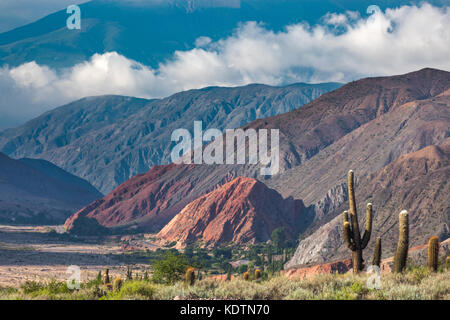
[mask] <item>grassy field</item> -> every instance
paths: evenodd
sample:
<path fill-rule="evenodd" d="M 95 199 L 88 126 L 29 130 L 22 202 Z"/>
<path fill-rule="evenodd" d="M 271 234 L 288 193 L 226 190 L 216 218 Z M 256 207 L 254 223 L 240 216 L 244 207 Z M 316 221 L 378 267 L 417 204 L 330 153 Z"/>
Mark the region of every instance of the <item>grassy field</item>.
<path fill-rule="evenodd" d="M 80 290 L 69 290 L 65 282 L 59 282 L 55 280 L 44 283 L 29 281 L 25 283 L 19 288 L 0 288 L 0 299 L 48 299 L 91 300 L 162 299 L 166 300 L 177 299 L 241 299 L 245 300 L 266 299 L 283 299 L 306 300 L 310 299 L 343 300 L 373 299 L 382 300 L 415 300 L 419 299 L 436 300 L 450 300 L 450 271 L 443 271 L 436 273 L 430 273 L 427 269 L 418 267 L 403 274 L 386 274 L 381 276 L 381 289 L 371 289 L 367 281 L 370 275 L 364 274 L 354 276 L 350 274 L 340 275 L 320 275 L 307 280 L 295 280 L 279 275 L 271 277 L 267 280 L 261 281 L 246 281 L 239 278 L 228 281 L 219 281 L 208 279 L 197 281 L 191 287 L 181 281 L 171 285 L 153 283 L 151 280 L 132 280 L 124 281 L 120 289 L 104 285 L 98 279 L 82 283 Z"/>

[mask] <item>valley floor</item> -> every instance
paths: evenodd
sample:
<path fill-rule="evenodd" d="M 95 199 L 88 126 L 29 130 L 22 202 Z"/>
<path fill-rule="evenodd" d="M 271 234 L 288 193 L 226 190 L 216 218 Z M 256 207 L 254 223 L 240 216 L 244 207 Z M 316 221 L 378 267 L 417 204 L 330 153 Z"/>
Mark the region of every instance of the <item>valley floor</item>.
<path fill-rule="evenodd" d="M 10 226 L 0 226 L 0 299 L 81 299 L 86 300 L 109 299 L 162 299 L 166 300 L 179 299 L 243 299 L 247 300 L 266 299 L 292 299 L 296 300 L 323 299 L 336 299 L 340 300 L 355 299 L 427 299 L 450 300 L 450 270 L 441 270 L 437 273 L 430 273 L 425 267 L 412 266 L 403 274 L 382 273 L 377 288 L 373 288 L 373 275 L 363 273 L 357 276 L 350 274 L 318 274 L 312 277 L 289 278 L 278 273 L 267 275 L 262 279 L 244 281 L 241 275 L 233 274 L 231 281 L 224 281 L 226 277 L 209 275 L 189 286 L 182 280 L 172 285 L 155 283 L 151 279 L 143 280 L 149 269 L 149 259 L 154 259 L 158 251 L 152 253 L 149 248 L 155 248 L 151 235 L 142 235 L 100 239 L 79 239 L 66 235 L 57 234 L 54 227 L 42 226 L 32 227 Z M 126 279 L 128 264 L 133 266 L 133 280 L 123 280 L 122 286 L 114 288 L 113 284 L 105 285 L 96 275 L 107 267 L 112 281 L 117 278 Z M 71 265 L 81 266 L 81 289 L 71 291 L 66 284 L 69 275 L 66 268 Z M 126 251 L 130 248 L 140 248 L 140 251 Z M 148 249 L 142 250 L 143 244 Z"/>
<path fill-rule="evenodd" d="M 68 238 L 55 232 L 48 232 L 58 228 L 53 226 L 10 226 L 0 225 L 0 287 L 20 287 L 26 280 L 37 281 L 48 281 L 52 279 L 59 281 L 65 281 L 68 277 L 67 268 L 72 265 L 80 266 L 82 281 L 95 278 L 99 271 L 109 267 L 112 276 L 126 274 L 127 264 L 133 264 L 134 270 L 144 269 L 147 261 L 126 254 L 122 249 L 120 240 L 110 240 L 106 241 L 95 239 L 91 241 L 80 241 L 75 238 Z"/>

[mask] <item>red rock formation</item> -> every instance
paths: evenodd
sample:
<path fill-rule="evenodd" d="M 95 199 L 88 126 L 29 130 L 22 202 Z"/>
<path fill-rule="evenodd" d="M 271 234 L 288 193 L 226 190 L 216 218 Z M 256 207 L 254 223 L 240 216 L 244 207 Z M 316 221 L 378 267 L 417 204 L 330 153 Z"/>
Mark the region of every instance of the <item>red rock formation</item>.
<path fill-rule="evenodd" d="M 241 244 L 268 241 L 273 230 L 279 227 L 284 227 L 288 237 L 293 238 L 306 226 L 311 217 L 307 209 L 300 200 L 284 199 L 276 192 L 257 180 L 249 178 L 239 177 L 215 190 L 191 202 L 159 232 L 158 237 L 171 242 L 176 241 L 183 244 L 197 241 L 201 241 L 207 245 L 213 246 L 218 244 L 231 242 Z"/>
<path fill-rule="evenodd" d="M 308 267 L 296 268 L 289 269 L 281 272 L 283 275 L 290 278 L 295 278 L 306 279 L 311 278 L 319 274 L 333 274 L 338 273 L 340 274 L 345 273 L 352 269 L 352 263 L 351 259 L 348 259 L 324 264 L 320 264 Z"/>
<path fill-rule="evenodd" d="M 126 226 L 137 222 L 141 225 L 150 224 L 161 227 L 171 219 L 188 201 L 190 199 L 188 193 L 193 186 L 193 182 L 186 179 L 178 179 L 169 175 L 177 166 L 172 164 L 167 166 L 155 166 L 150 171 L 145 174 L 138 175 L 124 183 L 102 199 L 98 200 L 71 216 L 65 223 L 65 228 L 71 230 L 73 226 L 73 222 L 80 216 L 85 216 L 89 218 L 94 218 L 102 225 L 108 227 Z M 159 178 L 164 175 L 169 176 L 174 179 L 169 183 Z M 183 169 L 188 171 L 192 168 L 184 165 Z M 177 200 L 178 204 L 174 206 L 171 202 Z M 177 197 L 172 197 L 173 193 L 177 193 Z"/>

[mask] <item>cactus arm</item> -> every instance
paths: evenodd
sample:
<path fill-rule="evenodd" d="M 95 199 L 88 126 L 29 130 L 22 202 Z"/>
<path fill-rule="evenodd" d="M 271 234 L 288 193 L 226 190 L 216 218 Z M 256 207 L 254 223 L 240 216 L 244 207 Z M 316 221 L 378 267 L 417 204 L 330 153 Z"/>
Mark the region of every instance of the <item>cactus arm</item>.
<path fill-rule="evenodd" d="M 356 249 L 353 241 L 353 237 L 350 222 L 349 224 L 348 211 L 344 211 L 343 216 L 343 230 L 344 240 L 348 248 L 353 251 Z"/>
<path fill-rule="evenodd" d="M 345 222 L 344 225 L 344 239 L 347 246 L 351 251 L 355 251 L 356 249 L 356 248 L 353 242 L 352 237 L 351 229 L 350 224 L 349 222 Z"/>
<path fill-rule="evenodd" d="M 361 248 L 364 249 L 367 247 L 369 241 L 371 236 L 372 226 L 372 204 L 370 203 L 367 204 L 366 213 L 366 222 L 364 234 L 362 239 Z"/>

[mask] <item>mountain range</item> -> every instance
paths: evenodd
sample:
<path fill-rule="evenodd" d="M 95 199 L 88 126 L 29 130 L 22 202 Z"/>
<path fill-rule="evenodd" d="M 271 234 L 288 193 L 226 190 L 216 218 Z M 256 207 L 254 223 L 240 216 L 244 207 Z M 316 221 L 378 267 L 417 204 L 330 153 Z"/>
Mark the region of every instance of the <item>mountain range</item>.
<path fill-rule="evenodd" d="M 351 168 L 357 173 L 356 192 L 358 208 L 361 212 L 367 201 L 374 205 L 374 236 L 383 235 L 386 247 L 394 247 L 396 217 L 402 209 L 410 210 L 414 221 L 412 245 L 422 244 L 429 234 L 438 234 L 444 239 L 449 236 L 448 180 L 449 174 L 447 145 L 450 134 L 449 94 L 450 90 L 450 72 L 432 69 L 422 70 L 398 76 L 369 78 L 353 82 L 321 96 L 307 105 L 284 114 L 254 121 L 242 128 L 278 128 L 280 132 L 281 173 L 272 177 L 258 177 L 258 165 L 171 165 L 154 167 L 149 172 L 132 178 L 106 196 L 80 211 L 66 221 L 68 230 L 78 217 L 93 218 L 106 227 L 142 228 L 155 231 L 168 229 L 167 225 L 174 218 L 181 221 L 195 209 L 201 219 L 202 213 L 210 212 L 199 205 L 219 188 L 240 176 L 258 179 L 286 199 L 290 197 L 303 201 L 305 207 L 313 211 L 312 219 L 305 219 L 301 229 L 302 241 L 290 265 L 317 262 L 339 258 L 348 253 L 343 249 L 340 229 L 340 215 L 347 207 L 346 173 Z M 187 237 L 185 233 L 170 239 Z M 225 213 L 217 211 L 218 217 Z M 178 234 L 171 230 L 168 234 Z"/>
<path fill-rule="evenodd" d="M 178 93 L 167 98 L 150 100 L 119 96 L 105 96 L 85 98 L 50 111 L 17 128 L 4 130 L 0 134 L 0 151 L 14 158 L 24 157 L 45 159 L 88 181 L 105 194 L 137 174 L 146 173 L 152 166 L 170 163 L 170 153 L 176 142 L 171 142 L 171 134 L 175 129 L 184 128 L 192 133 L 194 121 L 202 121 L 204 130 L 211 128 L 222 130 L 240 127 L 258 118 L 264 118 L 293 110 L 313 100 L 322 94 L 340 87 L 339 83 L 309 84 L 300 83 L 281 87 L 274 87 L 263 85 L 252 85 L 231 88 L 211 87 Z"/>

